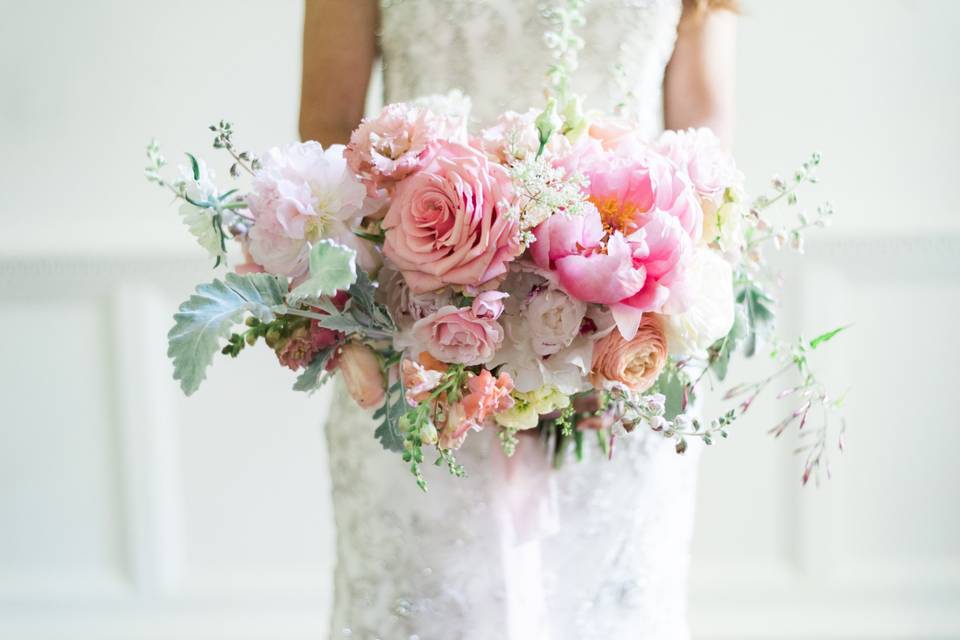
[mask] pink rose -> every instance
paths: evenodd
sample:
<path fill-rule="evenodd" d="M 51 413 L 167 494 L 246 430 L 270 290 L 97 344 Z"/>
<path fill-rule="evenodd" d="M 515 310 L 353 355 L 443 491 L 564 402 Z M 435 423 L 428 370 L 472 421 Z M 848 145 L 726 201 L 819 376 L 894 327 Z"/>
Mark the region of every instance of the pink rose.
<path fill-rule="evenodd" d="M 472 304 L 471 309 L 477 317 L 497 320 L 503 312 L 504 308 L 503 298 L 509 297 L 507 293 L 499 291 L 485 291 L 477 295 Z"/>
<path fill-rule="evenodd" d="M 502 328 L 493 318 L 477 316 L 473 309 L 445 306 L 434 313 L 420 320 L 413 325 L 412 332 L 414 339 L 425 347 L 429 354 L 441 361 L 449 363 L 460 363 L 470 366 L 485 363 L 493 357 L 503 340 L 504 332 Z"/>
<path fill-rule="evenodd" d="M 412 291 L 420 293 L 449 285 L 476 287 L 507 273 L 507 264 L 521 252 L 518 222 L 508 215 L 502 203 L 512 196 L 511 180 L 503 167 L 489 162 L 482 152 L 460 144 L 440 142 L 429 166 L 400 183 L 383 224 L 385 235 L 384 253 L 403 274 Z"/>
<path fill-rule="evenodd" d="M 744 178 L 737 169 L 732 155 L 725 149 L 712 131 L 706 127 L 681 131 L 665 131 L 655 145 L 657 151 L 666 156 L 686 174 L 696 191 L 701 197 L 713 199 L 721 195 L 725 188 L 739 186 Z"/>
<path fill-rule="evenodd" d="M 425 108 L 404 103 L 388 104 L 377 117 L 364 120 L 353 133 L 344 154 L 350 168 L 366 183 L 369 194 L 373 195 L 382 189 L 389 191 L 401 180 L 426 165 L 430 154 L 429 146 L 438 139 L 443 132 L 444 126 L 442 119 Z"/>

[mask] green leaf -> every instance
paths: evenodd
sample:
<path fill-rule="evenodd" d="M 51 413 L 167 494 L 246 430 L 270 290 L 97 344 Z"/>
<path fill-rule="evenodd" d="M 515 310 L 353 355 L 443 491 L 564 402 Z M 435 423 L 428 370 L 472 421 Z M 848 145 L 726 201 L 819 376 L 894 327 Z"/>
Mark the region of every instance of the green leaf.
<path fill-rule="evenodd" d="M 357 280 L 356 252 L 352 249 L 328 239 L 320 241 L 312 247 L 309 255 L 310 275 L 306 280 L 289 293 L 290 301 L 297 301 L 307 298 L 314 298 L 324 295 L 333 295 L 339 290 L 345 290 Z"/>
<path fill-rule="evenodd" d="M 205 377 L 206 371 L 219 347 L 219 340 L 230 335 L 232 327 L 241 321 L 245 313 L 250 313 L 263 322 L 271 322 L 275 317 L 270 307 L 282 303 L 286 286 L 285 280 L 269 274 L 252 274 L 240 275 L 228 272 L 223 282 L 219 279 L 197 286 L 195 293 L 179 307 L 179 311 L 174 316 L 175 323 L 168 334 L 168 356 L 172 359 L 174 367 L 174 379 L 179 381 L 184 394 L 189 395 L 195 392 Z"/>
<path fill-rule="evenodd" d="M 200 170 L 199 163 L 196 157 L 190 153 L 186 153 L 191 163 L 191 167 L 194 181 L 200 180 Z"/>
<path fill-rule="evenodd" d="M 398 380 L 388 388 L 383 405 L 374 412 L 373 417 L 381 420 L 374 433 L 375 437 L 379 440 L 384 449 L 399 452 L 404 450 L 404 436 L 399 424 L 400 419 L 410 410 L 405 398 L 402 385 Z"/>
<path fill-rule="evenodd" d="M 749 282 L 738 292 L 737 302 L 743 306 L 747 320 L 744 353 L 747 357 L 751 357 L 755 354 L 758 340 L 758 335 L 767 333 L 773 322 L 774 318 L 773 304 L 774 300 L 754 283 Z"/>
<path fill-rule="evenodd" d="M 196 239 L 199 245 L 207 251 L 210 256 L 216 260 L 218 264 L 226 259 L 226 254 L 222 230 L 219 223 L 219 216 L 213 209 L 201 208 L 191 203 L 187 202 L 181 205 L 179 212 L 182 220 L 190 232 Z"/>
<path fill-rule="evenodd" d="M 815 349 L 820 345 L 830 340 L 838 334 L 850 327 L 850 324 L 845 326 L 839 327 L 824 333 L 816 337 L 809 342 L 810 349 Z"/>
<path fill-rule="evenodd" d="M 311 362 L 297 378 L 292 390 L 311 393 L 323 386 L 332 375 L 326 370 L 326 366 L 333 354 L 336 352 L 337 346 L 335 345 L 321 351 L 315 356 Z"/>
<path fill-rule="evenodd" d="M 654 389 L 665 396 L 665 410 L 664 417 L 668 420 L 672 420 L 683 412 L 684 404 L 684 390 L 689 379 L 684 375 L 679 374 L 675 366 L 667 366 L 663 371 L 657 381 Z M 694 401 L 692 389 L 688 393 L 688 404 Z"/>

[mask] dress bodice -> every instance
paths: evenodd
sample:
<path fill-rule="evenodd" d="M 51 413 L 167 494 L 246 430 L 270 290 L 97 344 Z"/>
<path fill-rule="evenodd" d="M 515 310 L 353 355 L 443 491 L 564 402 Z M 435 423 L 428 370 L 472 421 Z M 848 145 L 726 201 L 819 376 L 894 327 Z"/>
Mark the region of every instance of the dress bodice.
<path fill-rule="evenodd" d="M 479 124 L 488 124 L 504 110 L 522 111 L 542 105 L 546 71 L 553 59 L 543 37 L 550 24 L 544 16 L 544 0 L 381 0 L 381 43 L 383 58 L 385 101 L 392 102 L 459 89 L 472 98 L 474 119 Z M 579 66 L 573 78 L 573 89 L 586 98 L 586 108 L 609 111 L 623 101 L 649 135 L 656 134 L 662 123 L 662 83 L 665 69 L 673 51 L 682 0 L 592 0 L 584 10 L 586 24 L 577 31 L 585 38 Z"/>

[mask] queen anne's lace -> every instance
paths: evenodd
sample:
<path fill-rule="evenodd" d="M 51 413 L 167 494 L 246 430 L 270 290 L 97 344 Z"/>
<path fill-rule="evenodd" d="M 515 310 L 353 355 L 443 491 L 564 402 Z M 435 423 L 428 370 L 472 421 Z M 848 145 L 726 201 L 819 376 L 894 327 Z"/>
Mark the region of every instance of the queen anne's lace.
<path fill-rule="evenodd" d="M 698 449 L 693 444 L 683 457 L 676 455 L 672 442 L 653 432 L 640 430 L 617 440 L 615 459 L 606 461 L 588 433 L 588 461 L 568 464 L 553 475 L 558 497 L 558 531 L 519 543 L 505 535 L 503 489 L 494 472 L 499 443 L 492 433 L 472 434 L 458 456 L 470 475 L 465 479 L 443 477 L 445 468 L 425 468 L 431 493 L 422 495 L 396 456 L 379 448 L 370 416 L 356 407 L 341 387 L 327 428 L 338 544 L 334 610 L 330 637 L 364 640 L 676 640 L 687 638 L 685 586 Z M 498 113 L 542 104 L 543 77 L 551 56 L 543 42 L 542 6 L 535 0 L 382 0 L 382 34 L 387 102 L 460 88 L 473 98 L 473 129 L 492 123 Z M 673 47 L 681 0 L 594 0 L 586 7 L 585 45 L 572 89 L 588 97 L 586 107 L 610 110 L 624 98 L 620 80 L 626 80 L 631 109 L 652 137 L 660 128 L 663 72 Z M 538 446 L 537 441 L 521 436 L 521 446 Z"/>

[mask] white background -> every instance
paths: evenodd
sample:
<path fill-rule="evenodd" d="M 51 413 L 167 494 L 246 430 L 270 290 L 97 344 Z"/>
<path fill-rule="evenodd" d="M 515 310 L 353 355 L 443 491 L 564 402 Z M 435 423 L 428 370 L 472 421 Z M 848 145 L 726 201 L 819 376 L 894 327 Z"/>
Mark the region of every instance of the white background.
<path fill-rule="evenodd" d="M 201 392 L 185 401 L 171 381 L 164 336 L 176 304 L 209 273 L 162 192 L 141 180 L 142 148 L 151 135 L 160 138 L 172 160 L 181 149 L 212 153 L 205 125 L 224 116 L 237 123 L 241 143 L 254 150 L 295 137 L 302 3 L 201 1 L 4 2 L 0 27 L 0 529 L 0 639 L 186 638 L 265 639 L 324 638 L 330 590 L 332 532 L 321 431 L 326 399 L 290 393 L 291 375 L 272 364 L 270 353 L 252 352 L 234 363 L 218 362 Z M 804 265 L 789 262 L 787 333 L 802 325 L 813 332 L 848 320 L 856 323 L 818 362 L 842 391 L 849 382 L 847 455 L 834 457 L 834 480 L 802 491 L 792 441 L 774 441 L 763 433 L 777 415 L 765 404 L 704 456 L 693 576 L 692 619 L 697 638 L 960 639 L 960 422 L 954 409 L 960 346 L 956 326 L 960 303 L 960 219 L 957 198 L 960 153 L 960 3 L 949 0 L 753 1 L 740 31 L 738 159 L 758 189 L 774 170 L 786 174 L 813 149 L 824 151 L 821 191 L 841 212 L 831 232 L 812 238 Z"/>

